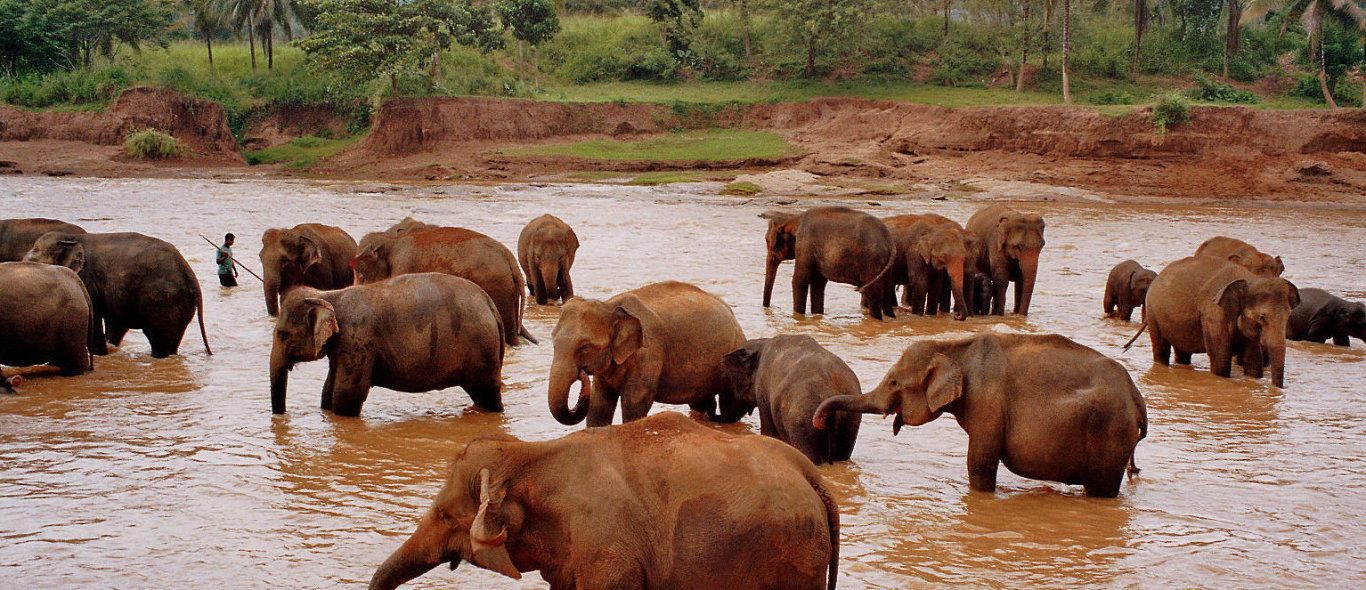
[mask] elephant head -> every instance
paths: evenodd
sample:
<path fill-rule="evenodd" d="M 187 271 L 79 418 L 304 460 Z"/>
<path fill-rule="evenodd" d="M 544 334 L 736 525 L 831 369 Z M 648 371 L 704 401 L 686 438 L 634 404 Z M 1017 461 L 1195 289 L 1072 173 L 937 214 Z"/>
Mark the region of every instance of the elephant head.
<path fill-rule="evenodd" d="M 1036 214 L 1019 214 L 1011 213 L 1001 217 L 996 230 L 994 243 L 990 246 L 1007 259 L 1017 261 L 1021 275 L 1021 296 L 1019 310 L 1020 314 L 1027 314 L 1034 289 L 1040 253 L 1045 244 L 1044 235 L 1045 223 L 1042 217 Z"/>
<path fill-rule="evenodd" d="M 339 331 L 335 308 L 329 301 L 315 297 L 317 291 L 307 287 L 299 289 L 285 301 L 276 325 L 270 359 L 270 379 L 272 412 L 278 414 L 285 412 L 288 373 L 296 363 L 316 360 L 326 355 L 326 345 Z"/>
<path fill-rule="evenodd" d="M 267 308 L 269 315 L 277 315 L 279 299 L 293 288 L 305 284 L 305 277 L 314 266 L 322 262 L 322 251 L 315 241 L 299 232 L 291 229 L 268 229 L 262 236 L 263 245 L 259 255 L 264 275 L 263 285 Z"/>
<path fill-rule="evenodd" d="M 453 569 L 463 561 L 517 579 L 522 576 L 508 549 L 508 544 L 516 544 L 525 512 L 516 500 L 508 497 L 509 478 L 517 475 L 499 455 L 504 442 L 480 439 L 472 442 L 454 460 L 451 474 L 432 505 L 420 521 L 417 529 L 375 572 L 368 587 L 372 590 L 390 590 L 446 562 Z"/>
<path fill-rule="evenodd" d="M 1350 303 L 1334 311 L 1334 324 L 1348 335 L 1366 341 L 1366 305 L 1359 303 Z"/>
<path fill-rule="evenodd" d="M 1152 283 L 1157 278 L 1157 273 L 1149 269 L 1142 269 L 1131 274 L 1129 281 L 1129 289 L 1134 301 L 1141 306 L 1146 300 L 1147 293 Z"/>
<path fill-rule="evenodd" d="M 1201 315 L 1205 318 L 1221 318 L 1232 325 L 1207 326 L 1206 331 L 1234 329 L 1246 340 L 1258 342 L 1269 358 L 1269 363 L 1273 384 L 1279 387 L 1283 387 L 1287 324 L 1291 312 L 1300 302 L 1299 292 L 1295 285 L 1285 279 L 1254 277 L 1245 279 L 1236 279 L 1222 286 L 1211 300 L 1202 303 Z"/>
<path fill-rule="evenodd" d="M 1284 265 L 1280 256 L 1272 256 L 1258 252 L 1249 252 L 1246 256 L 1239 254 L 1231 254 L 1226 257 L 1230 262 L 1244 267 L 1257 276 L 1269 278 L 1279 277 L 1284 271 Z"/>
<path fill-rule="evenodd" d="M 375 240 L 361 248 L 354 258 L 349 263 L 353 271 L 355 284 L 362 285 L 377 282 L 389 278 L 392 273 L 388 258 L 388 243 Z"/>
<path fill-rule="evenodd" d="M 16 393 L 13 388 L 21 385 L 23 380 L 21 376 L 17 375 L 10 377 L 6 377 L 0 373 L 0 394 L 14 394 Z"/>
<path fill-rule="evenodd" d="M 762 214 L 758 217 L 767 219 L 769 223 L 767 232 L 765 237 L 767 249 L 763 298 L 762 303 L 764 307 L 770 306 L 773 286 L 778 266 L 782 261 L 795 259 L 796 230 L 800 219 L 800 215 L 775 211 L 770 211 Z"/>
<path fill-rule="evenodd" d="M 626 295 L 615 306 L 603 301 L 574 298 L 563 305 L 560 318 L 552 333 L 554 350 L 549 379 L 548 394 L 551 413 L 561 424 L 572 425 L 580 423 L 587 417 L 589 406 L 589 376 L 608 374 L 636 362 L 635 356 L 649 345 L 642 323 L 643 317 L 658 318 L 632 295 Z M 581 386 L 579 399 L 572 410 L 567 406 L 571 386 L 576 380 Z"/>
<path fill-rule="evenodd" d="M 734 395 L 730 408 L 723 409 L 728 413 L 739 412 L 734 416 L 736 420 L 752 412 L 757 406 L 757 398 L 754 391 L 754 378 L 764 349 L 771 340 L 770 338 L 749 340 L 741 347 L 723 356 L 723 367 L 733 387 Z"/>
<path fill-rule="evenodd" d="M 972 312 L 965 298 L 965 289 L 964 282 L 970 244 L 975 244 L 976 240 L 968 237 L 962 229 L 951 225 L 940 225 L 930 231 L 914 245 L 914 250 L 910 255 L 918 256 L 924 263 L 949 276 L 955 305 L 953 311 L 955 320 L 964 320 Z"/>
<path fill-rule="evenodd" d="M 40 237 L 24 257 L 24 261 L 41 263 L 66 267 L 77 273 L 81 272 L 85 265 L 86 259 L 84 247 L 74 236 L 52 232 Z"/>
<path fill-rule="evenodd" d="M 412 217 L 408 216 L 385 231 L 383 235 L 390 237 L 399 237 L 409 234 L 433 229 L 437 229 L 442 226 L 433 225 L 418 221 Z"/>

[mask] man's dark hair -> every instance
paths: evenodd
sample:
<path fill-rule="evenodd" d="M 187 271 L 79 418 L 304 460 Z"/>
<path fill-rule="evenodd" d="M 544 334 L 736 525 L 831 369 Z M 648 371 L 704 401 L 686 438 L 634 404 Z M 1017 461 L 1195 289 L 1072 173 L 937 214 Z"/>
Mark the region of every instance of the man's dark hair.
<path fill-rule="evenodd" d="M 231 240 L 235 240 L 235 235 L 232 233 L 227 233 L 225 236 L 225 241 Z"/>

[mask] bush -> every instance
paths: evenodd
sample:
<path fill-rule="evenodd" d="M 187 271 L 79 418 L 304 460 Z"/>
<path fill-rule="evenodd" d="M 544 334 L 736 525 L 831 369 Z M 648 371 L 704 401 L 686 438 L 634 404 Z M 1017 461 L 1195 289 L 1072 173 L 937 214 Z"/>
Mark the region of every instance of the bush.
<path fill-rule="evenodd" d="M 1186 95 L 1195 100 L 1211 102 L 1220 102 L 1242 104 L 1253 104 L 1258 102 L 1258 98 L 1253 92 L 1235 89 L 1226 83 L 1210 80 L 1202 76 L 1195 76 L 1197 87 L 1186 92 Z"/>
<path fill-rule="evenodd" d="M 1130 93 L 1115 89 L 1109 89 L 1091 95 L 1088 100 L 1091 104 L 1100 105 L 1130 105 L 1136 102 L 1134 97 Z"/>
<path fill-rule="evenodd" d="M 188 150 L 187 146 L 170 135 L 155 129 L 148 128 L 143 130 L 131 133 L 125 139 L 124 148 L 129 156 L 139 159 L 163 159 L 183 156 Z"/>
<path fill-rule="evenodd" d="M 1152 108 L 1152 124 L 1158 133 L 1164 133 L 1167 128 L 1186 124 L 1189 120 L 1189 105 L 1177 94 L 1168 94 L 1159 98 L 1157 102 Z"/>
<path fill-rule="evenodd" d="M 940 46 L 937 57 L 930 62 L 934 72 L 930 82 L 940 85 L 954 87 L 982 87 L 981 80 L 996 70 L 1001 64 L 999 58 L 990 55 L 957 40 L 950 40 Z"/>

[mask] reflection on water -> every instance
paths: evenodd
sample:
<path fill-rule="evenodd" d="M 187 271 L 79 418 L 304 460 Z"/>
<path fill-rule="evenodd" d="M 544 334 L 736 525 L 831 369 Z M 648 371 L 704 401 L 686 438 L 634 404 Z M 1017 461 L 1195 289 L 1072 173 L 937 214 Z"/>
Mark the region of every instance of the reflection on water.
<path fill-rule="evenodd" d="M 1366 351 L 1313 344 L 1291 344 L 1285 391 L 1262 380 L 1212 377 L 1202 356 L 1193 367 L 1153 367 L 1145 338 L 1129 352 L 1119 350 L 1138 325 L 1101 319 L 1100 296 L 1109 266 L 1129 257 L 1155 269 L 1186 255 L 1211 234 L 1239 236 L 1285 258 L 1291 281 L 1362 298 L 1362 253 L 1312 249 L 1325 234 L 1355 245 L 1366 239 L 1366 213 L 1048 204 L 1019 205 L 1048 217 L 1048 239 L 1031 317 L 959 321 L 903 315 L 888 323 L 863 318 L 852 288 L 831 284 L 824 317 L 795 317 L 783 307 L 761 309 L 763 221 L 754 216 L 773 205 L 658 188 L 554 185 L 412 187 L 386 194 L 355 193 L 354 185 L 275 181 L 17 179 L 0 182 L 6 217 L 49 216 L 78 219 L 91 231 L 143 231 L 176 243 L 200 275 L 214 357 L 188 339 L 180 357 L 156 360 L 135 331 L 116 354 L 96 360 L 96 372 L 76 378 L 30 378 L 17 395 L 0 398 L 0 571 L 38 587 L 320 587 L 361 585 L 410 530 L 440 486 L 448 460 L 465 442 L 498 431 L 541 441 L 573 431 L 550 418 L 544 393 L 557 307 L 529 307 L 525 323 L 545 343 L 508 351 L 504 414 L 479 413 L 460 389 L 414 394 L 375 389 L 359 419 L 335 418 L 316 409 L 326 363 L 301 364 L 293 373 L 288 414 L 270 415 L 266 375 L 271 324 L 256 284 L 224 290 L 214 282 L 212 252 L 197 236 L 237 232 L 243 252 L 253 252 L 264 229 L 312 221 L 338 224 L 358 237 L 411 214 L 430 222 L 471 227 L 512 245 L 525 221 L 549 211 L 573 225 L 582 243 L 574 271 L 577 292 L 600 299 L 662 278 L 690 281 L 725 298 L 750 337 L 807 333 L 845 359 L 870 389 L 913 339 L 994 331 L 1062 332 L 1121 361 L 1147 396 L 1151 428 L 1136 457 L 1143 471 L 1116 499 L 1086 499 L 1079 488 L 1025 480 L 1001 471 L 998 494 L 969 493 L 965 465 L 966 435 L 948 418 L 891 436 L 889 420 L 867 417 L 852 462 L 821 468 L 843 507 L 842 587 L 908 588 L 957 583 L 983 587 L 1306 587 L 1331 579 L 1346 587 L 1365 585 L 1366 467 L 1363 463 Z M 467 565 L 455 571 L 433 570 L 411 587 L 543 588 L 535 574 L 516 582 Z M 963 221 L 977 202 L 883 202 L 876 213 L 936 212 Z M 781 271 L 774 301 L 790 303 L 790 264 Z M 757 417 L 751 416 L 726 431 L 757 431 Z"/>

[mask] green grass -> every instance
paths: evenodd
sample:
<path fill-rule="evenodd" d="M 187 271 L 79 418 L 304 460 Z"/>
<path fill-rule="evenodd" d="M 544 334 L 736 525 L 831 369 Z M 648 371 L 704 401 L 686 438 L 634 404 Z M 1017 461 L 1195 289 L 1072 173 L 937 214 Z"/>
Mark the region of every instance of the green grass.
<path fill-rule="evenodd" d="M 616 178 L 620 178 L 625 176 L 622 172 L 612 171 L 585 171 L 574 173 L 570 176 L 576 179 L 590 181 L 599 181 Z"/>
<path fill-rule="evenodd" d="M 248 163 L 252 165 L 282 163 L 291 168 L 298 170 L 304 170 L 314 165 L 319 161 L 336 154 L 363 137 L 359 135 L 337 140 L 331 140 L 310 136 L 299 138 L 288 143 L 261 150 L 245 152 L 245 156 Z"/>
<path fill-rule="evenodd" d="M 653 186 L 663 184 L 675 183 L 698 182 L 706 180 L 702 174 L 695 172 L 685 172 L 668 171 L 643 174 L 634 178 L 627 183 L 633 185 Z"/>
<path fill-rule="evenodd" d="M 127 136 L 123 145 L 127 155 L 137 159 L 163 159 L 179 157 L 185 154 L 189 150 L 185 144 L 168 134 L 158 130 L 149 128 L 131 133 Z"/>
<path fill-rule="evenodd" d="M 574 143 L 513 149 L 502 152 L 511 155 L 568 156 L 599 160 L 652 161 L 711 161 L 753 158 L 776 158 L 801 154 L 800 150 L 775 133 L 733 129 L 708 129 L 704 130 L 672 133 L 662 137 L 637 141 L 591 140 Z"/>
<path fill-rule="evenodd" d="M 726 185 L 720 194 L 747 196 L 756 194 L 762 191 L 762 187 L 753 183 L 745 182 L 737 182 Z"/>

